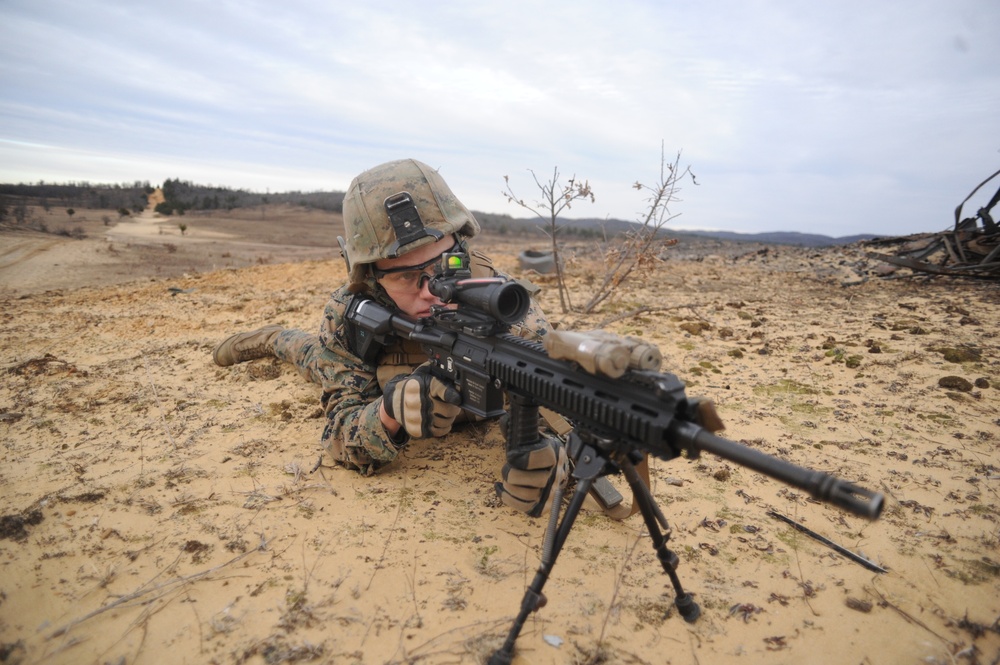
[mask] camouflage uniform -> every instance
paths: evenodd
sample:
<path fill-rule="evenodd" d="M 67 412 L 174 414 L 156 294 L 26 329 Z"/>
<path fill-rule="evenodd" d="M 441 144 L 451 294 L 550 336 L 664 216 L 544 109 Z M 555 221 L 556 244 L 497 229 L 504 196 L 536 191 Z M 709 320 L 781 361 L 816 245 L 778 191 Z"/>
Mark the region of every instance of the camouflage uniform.
<path fill-rule="evenodd" d="M 273 325 L 229 337 L 212 352 L 217 365 L 226 366 L 273 354 L 297 366 L 302 375 L 322 387 L 324 409 L 328 419 L 321 443 L 336 462 L 369 476 L 394 459 L 414 429 L 412 420 L 400 421 L 395 401 L 383 408 L 383 393 L 405 383 L 418 400 L 420 419 L 427 402 L 449 430 L 456 417 L 475 418 L 431 393 L 416 369 L 428 359 L 417 344 L 407 341 L 392 342 L 371 365 L 352 352 L 343 318 L 353 297 L 361 293 L 394 310 L 402 307 L 390 297 L 383 283 L 393 271 L 403 275 L 411 266 L 397 260 L 409 255 L 431 258 L 423 248 L 453 237 L 463 252 L 466 240 L 477 235 L 481 228 L 471 212 L 458 200 L 437 171 L 413 159 L 383 163 L 357 176 L 348 188 L 343 205 L 345 236 L 337 238 L 349 270 L 347 283 L 331 295 L 318 336 Z M 546 435 L 524 445 L 508 446 L 506 462 L 501 470 L 503 481 L 494 485 L 503 503 L 535 517 L 550 509 L 554 487 L 565 486 L 569 460 L 560 439 Z M 527 315 L 513 334 L 534 339 L 548 333 L 549 326 L 534 300 Z M 484 277 L 498 275 L 487 257 L 470 251 L 472 277 Z M 569 428 L 568 422 L 539 410 L 551 429 L 561 435 Z M 384 414 L 401 426 L 391 435 L 380 417 Z M 378 281 L 373 270 L 379 261 L 389 262 Z M 424 435 L 423 422 L 417 422 L 417 431 Z M 415 306 L 408 299 L 405 307 Z"/>
<path fill-rule="evenodd" d="M 428 359 L 418 345 L 408 341 L 399 341 L 386 348 L 375 366 L 363 362 L 349 350 L 343 326 L 345 310 L 359 287 L 355 285 L 343 285 L 333 293 L 327 304 L 318 336 L 304 331 L 288 329 L 278 334 L 274 342 L 275 354 L 281 359 L 296 365 L 301 375 L 323 388 L 322 403 L 328 420 L 322 435 L 322 444 L 334 461 L 369 476 L 396 457 L 402 445 L 387 434 L 379 418 L 379 409 L 382 387 L 391 379 L 401 374 L 408 374 Z M 523 323 L 511 329 L 511 333 L 524 337 L 538 338 L 551 328 L 534 300 Z M 472 266 L 475 277 L 499 275 L 486 256 L 472 251 Z M 367 277 L 361 290 L 365 290 L 384 306 L 393 307 L 392 302 L 372 277 Z"/>

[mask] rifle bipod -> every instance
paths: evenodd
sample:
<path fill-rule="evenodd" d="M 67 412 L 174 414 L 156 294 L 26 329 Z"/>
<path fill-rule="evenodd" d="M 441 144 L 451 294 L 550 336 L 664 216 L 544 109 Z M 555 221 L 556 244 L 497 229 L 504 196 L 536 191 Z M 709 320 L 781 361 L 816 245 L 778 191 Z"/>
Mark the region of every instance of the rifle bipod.
<path fill-rule="evenodd" d="M 676 572 L 679 560 L 676 554 L 667 547 L 670 531 L 667 521 L 648 488 L 639 475 L 627 453 L 613 463 L 596 445 L 597 441 L 587 442 L 591 437 L 573 431 L 569 436 L 567 448 L 570 457 L 575 463 L 572 475 L 577 480 L 576 487 L 564 514 L 560 517 L 563 490 L 559 487 L 553 500 L 540 563 L 534 578 L 524 594 L 518 614 L 514 620 L 503 646 L 490 657 L 489 665 L 510 665 L 513 659 L 515 643 L 529 615 L 546 603 L 542 589 L 553 569 L 557 558 L 595 480 L 621 468 L 638 505 L 658 558 L 674 589 L 676 608 L 687 623 L 694 623 L 700 615 L 700 607 L 683 588 Z"/>

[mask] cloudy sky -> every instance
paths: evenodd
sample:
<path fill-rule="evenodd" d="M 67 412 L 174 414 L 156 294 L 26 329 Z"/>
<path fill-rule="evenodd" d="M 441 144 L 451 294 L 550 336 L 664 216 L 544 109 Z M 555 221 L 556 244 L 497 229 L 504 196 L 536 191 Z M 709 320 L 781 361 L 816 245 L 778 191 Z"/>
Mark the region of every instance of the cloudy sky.
<path fill-rule="evenodd" d="M 744 231 L 796 230 L 837 236 L 865 232 L 894 235 L 947 229 L 960 200 L 1000 166 L 1000 3 L 995 0 L 678 0 L 470 1 L 206 0 L 0 0 L 0 182 L 160 182 L 169 178 L 262 191 L 345 190 L 353 175 L 382 161 L 411 156 L 438 168 L 458 195 L 472 209 L 525 216 L 501 195 L 505 174 L 524 199 L 537 195 L 530 171 L 548 179 L 554 170 L 591 182 L 597 202 L 575 205 L 570 216 L 637 219 L 646 204 L 633 182 L 654 183 L 660 172 L 661 151 L 691 167 L 699 184 L 685 182 L 672 227 Z M 999 176 L 965 207 L 971 213 L 1000 186 Z"/>

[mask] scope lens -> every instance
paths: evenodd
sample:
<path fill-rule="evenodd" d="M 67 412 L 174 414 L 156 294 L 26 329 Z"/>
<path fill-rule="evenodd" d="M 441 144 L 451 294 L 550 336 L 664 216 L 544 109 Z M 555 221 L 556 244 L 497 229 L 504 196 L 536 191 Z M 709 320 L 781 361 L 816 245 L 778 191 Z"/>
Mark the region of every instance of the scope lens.
<path fill-rule="evenodd" d="M 520 322 L 526 315 L 529 305 L 526 289 L 514 282 L 508 282 L 501 285 L 493 295 L 491 306 L 491 313 L 502 322 L 510 324 Z"/>

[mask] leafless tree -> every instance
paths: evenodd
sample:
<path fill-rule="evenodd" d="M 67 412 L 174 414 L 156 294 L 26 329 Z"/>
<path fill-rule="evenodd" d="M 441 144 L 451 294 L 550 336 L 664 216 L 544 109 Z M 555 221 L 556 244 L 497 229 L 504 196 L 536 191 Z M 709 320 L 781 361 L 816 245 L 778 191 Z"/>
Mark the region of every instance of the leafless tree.
<path fill-rule="evenodd" d="M 530 203 L 516 195 L 511 186 L 508 176 L 504 176 L 505 188 L 503 194 L 508 200 L 533 213 L 546 222 L 547 226 L 540 229 L 550 238 L 557 279 L 557 284 L 562 312 L 567 313 L 573 309 L 569 291 L 564 278 L 564 267 L 560 255 L 559 232 L 563 227 L 559 221 L 559 215 L 564 211 L 570 209 L 575 201 L 586 200 L 594 201 L 594 195 L 588 181 L 579 182 L 574 175 L 564 185 L 560 179 L 559 169 L 555 166 L 552 177 L 543 183 L 534 172 L 529 170 L 541 195 L 540 200 Z"/>
<path fill-rule="evenodd" d="M 588 314 L 593 312 L 639 269 L 646 267 L 658 260 L 663 249 L 676 243 L 676 239 L 670 238 L 664 233 L 666 224 L 677 217 L 670 209 L 671 204 L 679 201 L 680 186 L 688 177 L 697 186 L 697 181 L 689 166 L 681 166 L 681 152 L 668 162 L 662 144 L 659 176 L 654 185 L 647 185 L 637 181 L 632 187 L 647 194 L 645 214 L 627 231 L 610 236 L 606 231 L 601 251 L 606 270 L 581 311 Z M 562 312 L 567 313 L 575 309 L 566 282 L 565 267 L 561 258 L 559 233 L 565 226 L 559 216 L 576 201 L 589 199 L 593 203 L 594 195 L 588 181 L 579 181 L 575 176 L 563 184 L 557 166 L 551 178 L 543 183 L 533 171 L 529 171 L 541 195 L 538 201 L 529 203 L 515 194 L 508 176 L 504 176 L 506 187 L 503 193 L 507 200 L 535 214 L 547 224 L 541 230 L 550 238 Z"/>
<path fill-rule="evenodd" d="M 632 187 L 648 194 L 646 211 L 642 219 L 637 220 L 636 228 L 619 236 L 611 243 L 606 243 L 603 249 L 605 272 L 600 284 L 583 308 L 583 313 L 591 313 L 611 296 L 637 269 L 641 269 L 658 260 L 663 249 L 676 243 L 676 239 L 667 237 L 663 232 L 665 225 L 679 215 L 670 212 L 670 204 L 679 201 L 680 183 L 689 177 L 696 184 L 695 176 L 688 166 L 680 167 L 681 152 L 677 154 L 672 162 L 667 162 L 662 146 L 659 178 L 654 185 L 646 185 L 637 181 Z"/>

